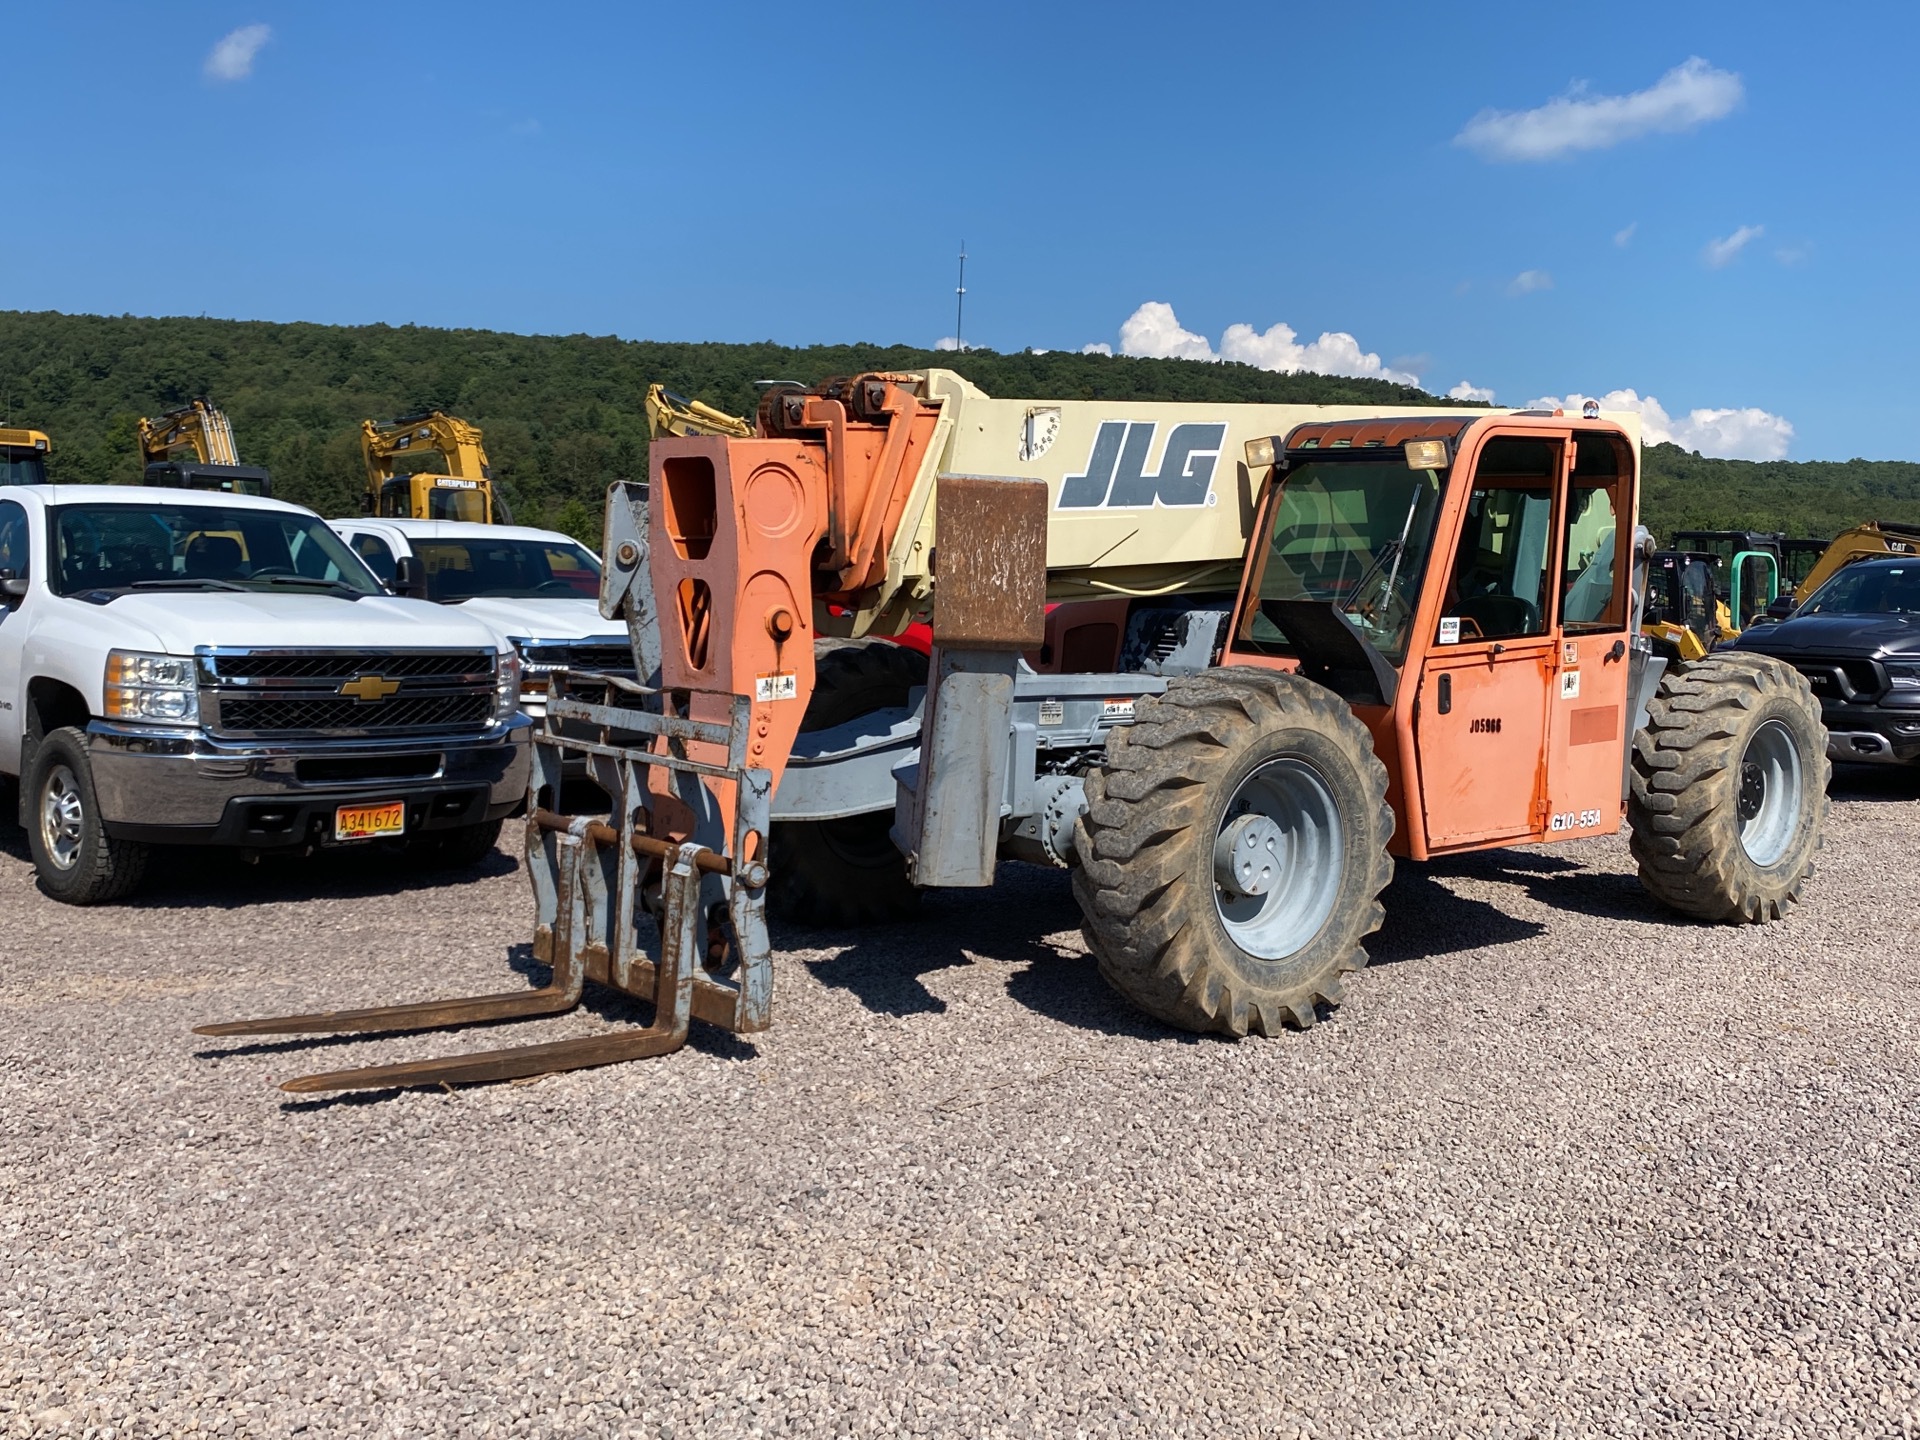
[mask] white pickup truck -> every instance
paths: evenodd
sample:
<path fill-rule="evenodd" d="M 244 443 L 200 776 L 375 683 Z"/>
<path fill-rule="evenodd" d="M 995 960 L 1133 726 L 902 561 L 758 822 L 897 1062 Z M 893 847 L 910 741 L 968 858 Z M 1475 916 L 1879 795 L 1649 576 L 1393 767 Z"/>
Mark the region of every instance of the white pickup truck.
<path fill-rule="evenodd" d="M 632 643 L 619 623 L 602 618 L 598 606 L 601 562 L 590 550 L 563 533 L 528 527 L 471 522 L 352 517 L 328 522 L 378 577 L 399 593 L 417 595 L 476 617 L 513 644 L 522 659 L 522 708 L 536 721 L 545 714 L 548 677 L 558 668 L 633 675 Z"/>
<path fill-rule="evenodd" d="M 493 850 L 503 819 L 524 803 L 529 760 L 518 656 L 483 623 L 454 609 L 391 595 L 314 512 L 274 500 L 154 488 L 26 485 L 0 488 L 0 775 L 19 780 L 19 813 L 43 890 L 78 905 L 118 899 L 139 883 L 150 845 L 184 843 L 269 849 L 399 841 L 445 862 L 472 863 Z"/>

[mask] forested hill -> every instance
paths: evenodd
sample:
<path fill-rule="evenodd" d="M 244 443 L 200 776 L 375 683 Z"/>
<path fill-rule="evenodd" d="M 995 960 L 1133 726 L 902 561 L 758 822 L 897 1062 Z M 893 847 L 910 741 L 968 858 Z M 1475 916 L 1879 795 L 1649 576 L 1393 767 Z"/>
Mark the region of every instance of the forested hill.
<path fill-rule="evenodd" d="M 335 515 L 357 512 L 362 485 L 358 422 L 436 406 L 481 425 L 495 476 L 503 481 L 518 518 L 598 539 L 601 498 L 607 482 L 646 475 L 645 387 L 654 380 L 735 413 L 752 413 L 758 379 L 817 380 L 874 369 L 951 368 L 998 396 L 1290 403 L 1445 404 L 1419 390 L 1380 381 L 1262 371 L 1249 366 L 1066 353 L 937 352 L 903 347 L 638 342 L 591 336 L 525 336 L 483 331 L 0 312 L 0 419 L 45 430 L 54 437 L 52 472 L 58 481 L 123 481 L 135 477 L 135 421 L 204 394 L 232 417 L 243 461 L 272 467 L 278 494 Z M 1826 536 L 1869 517 L 1920 521 L 1920 464 L 1902 462 L 1756 463 L 1705 459 L 1666 444 L 1647 450 L 1644 519 L 1663 535 L 1674 527 L 1779 529 Z"/>

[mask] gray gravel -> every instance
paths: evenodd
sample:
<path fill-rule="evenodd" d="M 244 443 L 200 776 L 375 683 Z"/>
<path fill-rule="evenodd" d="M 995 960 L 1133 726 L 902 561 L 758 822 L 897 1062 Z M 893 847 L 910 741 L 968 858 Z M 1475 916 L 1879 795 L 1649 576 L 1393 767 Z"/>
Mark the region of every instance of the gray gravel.
<path fill-rule="evenodd" d="M 1843 773 L 1821 875 L 1789 923 L 1752 931 L 1678 923 L 1642 899 L 1620 839 L 1400 868 L 1372 968 L 1334 1022 L 1279 1041 L 1214 1042 L 1166 1032 L 1108 996 L 1084 954 L 1063 876 L 1012 868 L 992 894 L 934 896 L 924 922 L 858 937 L 804 933 L 778 957 L 776 1029 L 749 1043 L 709 1034 L 677 1057 L 520 1085 L 289 1105 L 269 1082 L 310 1070 L 587 1032 L 633 1016 L 618 1000 L 558 1021 L 393 1041 L 232 1048 L 187 1034 L 213 1018 L 497 989 L 526 961 L 527 883 L 505 852 L 472 880 L 435 888 L 362 862 L 243 868 L 217 856 L 177 856 L 133 909 L 75 912 L 36 894 L 19 830 L 0 827 L 0 1011 L 0 1435 L 1011 1435 L 1888 1435 L 1920 1432 L 1920 1219 L 1914 1161 L 1920 1080 L 1915 776 Z"/>

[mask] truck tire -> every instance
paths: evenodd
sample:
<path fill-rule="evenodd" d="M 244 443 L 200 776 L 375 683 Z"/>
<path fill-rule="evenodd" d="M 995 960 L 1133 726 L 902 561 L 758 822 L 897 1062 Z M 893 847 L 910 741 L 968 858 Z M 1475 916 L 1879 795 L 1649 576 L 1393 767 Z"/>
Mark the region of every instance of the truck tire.
<path fill-rule="evenodd" d="M 1162 697 L 1138 701 L 1134 723 L 1109 734 L 1104 761 L 1086 777 L 1087 811 L 1075 827 L 1079 865 L 1073 883 L 1100 972 L 1115 989 L 1147 1013 L 1186 1030 L 1241 1036 L 1315 1024 L 1320 1008 L 1340 1003 L 1343 974 L 1366 965 L 1363 941 L 1384 919 L 1378 896 L 1393 874 L 1386 846 L 1395 822 L 1385 799 L 1387 776 L 1366 730 L 1339 696 L 1290 674 L 1237 667 L 1172 681 Z"/>
<path fill-rule="evenodd" d="M 1714 922 L 1761 923 L 1781 918 L 1800 895 L 1822 840 L 1831 767 L 1819 705 L 1803 675 L 1781 660 L 1748 652 L 1728 651 L 1666 673 L 1649 707 L 1649 724 L 1633 740 L 1628 814 L 1632 849 L 1644 887 L 1665 904 L 1690 917 Z"/>
<path fill-rule="evenodd" d="M 26 786 L 25 816 L 29 847 L 42 890 L 52 898 L 73 905 L 101 904 L 123 898 L 137 887 L 146 869 L 148 846 L 108 836 L 101 817 L 92 773 L 87 736 L 78 728 L 64 726 L 41 738 L 34 751 Z"/>
<path fill-rule="evenodd" d="M 495 853 L 504 824 L 499 819 L 476 824 L 426 833 L 408 847 L 417 863 L 427 869 L 470 868 Z"/>
<path fill-rule="evenodd" d="M 920 893 L 909 881 L 904 857 L 889 837 L 895 813 L 891 810 L 830 820 L 774 822 L 770 830 L 767 898 L 774 917 L 794 923 L 826 927 L 854 927 L 902 920 L 916 912 Z M 821 641 L 816 646 L 816 686 L 801 726 L 802 733 L 828 729 L 874 711 L 906 706 L 910 689 L 927 684 L 928 658 L 914 650 L 884 642 Z"/>

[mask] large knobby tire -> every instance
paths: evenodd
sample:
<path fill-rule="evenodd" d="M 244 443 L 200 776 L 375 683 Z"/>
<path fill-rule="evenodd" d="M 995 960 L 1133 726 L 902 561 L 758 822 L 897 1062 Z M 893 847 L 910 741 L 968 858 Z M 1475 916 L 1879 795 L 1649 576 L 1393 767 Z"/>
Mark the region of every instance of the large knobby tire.
<path fill-rule="evenodd" d="M 1822 840 L 1831 767 L 1819 705 L 1803 675 L 1777 658 L 1729 650 L 1667 671 L 1649 707 L 1649 725 L 1634 737 L 1628 818 L 1641 881 L 1654 896 L 1684 915 L 1714 922 L 1761 923 L 1780 918 L 1798 900 Z"/>
<path fill-rule="evenodd" d="M 504 821 L 492 820 L 476 824 L 425 833 L 408 845 L 409 855 L 420 868 L 433 870 L 470 868 L 489 858 L 496 852 Z"/>
<path fill-rule="evenodd" d="M 776 918 L 795 923 L 827 927 L 852 927 L 898 921 L 915 913 L 920 892 L 909 882 L 905 858 L 889 837 L 895 813 L 891 807 L 881 812 L 821 821 L 783 821 L 770 826 L 767 903 Z M 910 689 L 927 684 L 928 658 L 916 651 L 888 643 L 822 642 L 816 648 L 816 684 L 800 731 L 825 730 L 879 710 L 907 706 Z"/>
<path fill-rule="evenodd" d="M 1102 976 L 1142 1010 L 1183 1029 L 1239 1036 L 1313 1025 L 1320 1007 L 1340 1003 L 1343 974 L 1366 965 L 1363 941 L 1384 919 L 1378 896 L 1393 875 L 1387 845 L 1395 822 L 1385 799 L 1387 776 L 1366 730 L 1339 696 L 1290 674 L 1237 668 L 1172 681 L 1162 697 L 1138 701 L 1134 723 L 1109 734 L 1104 762 L 1086 777 L 1087 811 L 1075 828 L 1080 865 L 1073 882 Z"/>
<path fill-rule="evenodd" d="M 101 818 L 85 732 L 65 726 L 43 737 L 35 747 L 26 784 L 25 816 L 29 847 L 42 890 L 54 899 L 73 905 L 93 905 L 118 900 L 134 890 L 144 875 L 149 850 L 145 845 L 108 836 Z"/>

